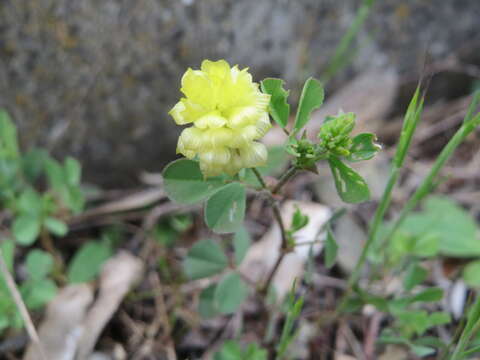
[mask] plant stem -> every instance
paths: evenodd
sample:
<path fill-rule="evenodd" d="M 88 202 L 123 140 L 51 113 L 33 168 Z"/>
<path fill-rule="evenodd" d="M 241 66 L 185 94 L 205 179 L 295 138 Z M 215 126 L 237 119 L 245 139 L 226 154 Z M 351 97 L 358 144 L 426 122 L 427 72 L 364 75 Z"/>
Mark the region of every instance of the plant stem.
<path fill-rule="evenodd" d="M 369 229 L 367 240 L 362 250 L 361 254 L 351 275 L 348 281 L 348 286 L 353 287 L 360 277 L 360 273 L 363 266 L 366 261 L 367 256 L 370 249 L 377 236 L 380 225 L 389 206 L 391 201 L 391 197 L 393 189 L 398 179 L 400 169 L 394 165 L 390 172 L 388 181 L 380 202 L 376 210 L 372 224 Z"/>
<path fill-rule="evenodd" d="M 459 339 L 465 328 L 465 327 L 467 320 L 467 313 L 464 313 L 460 320 L 454 333 L 452 338 L 446 347 L 439 353 L 438 358 L 441 360 L 448 360 L 448 356 L 452 347 Z M 465 309 L 469 308 L 472 304 L 474 295 L 473 291 L 468 297 L 468 298 L 464 306 Z"/>
<path fill-rule="evenodd" d="M 268 190 L 268 188 L 262 176 L 258 170 L 259 169 L 253 168 L 252 169 L 252 170 L 260 184 L 263 189 Z"/>
<path fill-rule="evenodd" d="M 462 330 L 460 335 L 454 352 L 450 358 L 452 360 L 458 360 L 463 359 L 463 354 L 466 348 L 470 342 L 473 335 L 479 330 L 480 326 L 480 297 L 477 296 L 475 303 L 468 310 L 468 314 L 466 319 L 466 323 Z M 448 350 L 445 355 L 445 359 L 448 355 Z"/>
<path fill-rule="evenodd" d="M 273 191 L 268 188 L 261 174 L 256 168 L 252 168 L 253 172 L 264 190 L 268 197 L 269 202 L 272 207 L 273 214 L 275 219 L 279 226 L 281 233 L 281 247 L 279 256 L 277 259 L 275 264 L 272 269 L 268 275 L 264 285 L 261 289 L 260 292 L 265 295 L 270 287 L 272 281 L 275 274 L 283 260 L 286 254 L 292 250 L 289 247 L 287 234 L 280 211 L 277 200 L 273 197 L 273 193 L 278 187 L 278 191 L 281 187 L 279 182 Z M 296 171 L 296 167 L 292 167 L 285 174 L 282 178 L 283 180 L 282 185 L 286 183 L 287 180 L 293 176 Z M 290 173 L 290 175 L 286 175 Z"/>
<path fill-rule="evenodd" d="M 281 189 L 296 173 L 298 169 L 296 166 L 293 166 L 286 171 L 282 176 L 279 181 L 276 185 L 272 190 L 271 193 L 273 194 L 277 194 Z"/>

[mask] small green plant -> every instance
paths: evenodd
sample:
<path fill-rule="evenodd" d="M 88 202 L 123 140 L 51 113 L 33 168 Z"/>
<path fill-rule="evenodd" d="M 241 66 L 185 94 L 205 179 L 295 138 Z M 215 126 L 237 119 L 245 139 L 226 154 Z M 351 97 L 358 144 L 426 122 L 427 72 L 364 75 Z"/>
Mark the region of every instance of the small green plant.
<path fill-rule="evenodd" d="M 19 284 L 19 289 L 26 306 L 32 310 L 40 308 L 56 294 L 57 287 L 52 278 L 63 281 L 63 263 L 54 246 L 52 236 L 60 238 L 66 235 L 69 230 L 65 220 L 72 214 L 77 214 L 83 210 L 84 200 L 80 186 L 81 168 L 79 163 L 71 157 L 66 158 L 62 165 L 41 149 L 33 149 L 23 154 L 20 150 L 17 137 L 17 129 L 5 111 L 0 111 L 0 208 L 8 216 L 1 221 L 6 222 L 7 230 L 0 233 L 0 250 L 9 271 L 13 270 L 16 246 L 31 246 L 40 238 L 45 251 L 37 249 L 28 250 L 24 262 L 27 277 Z M 0 331 L 8 327 L 20 327 L 23 323 L 7 287 L 4 278 L 0 276 Z"/>

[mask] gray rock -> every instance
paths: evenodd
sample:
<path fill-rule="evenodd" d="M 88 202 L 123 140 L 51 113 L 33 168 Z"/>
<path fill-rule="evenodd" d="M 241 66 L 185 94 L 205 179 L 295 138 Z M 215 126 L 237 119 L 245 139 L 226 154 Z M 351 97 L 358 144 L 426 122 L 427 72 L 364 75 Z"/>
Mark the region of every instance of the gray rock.
<path fill-rule="evenodd" d="M 25 145 L 48 146 L 59 157 L 69 154 L 80 157 L 85 166 L 87 179 L 101 184 L 117 186 L 134 182 L 140 170 L 159 171 L 165 163 L 174 157 L 176 137 L 180 130 L 166 113 L 179 97 L 179 79 L 188 66 L 197 67 L 203 58 L 225 58 L 231 62 L 250 67 L 257 79 L 267 76 L 283 76 L 297 95 L 300 82 L 310 75 L 320 75 L 339 40 L 351 23 L 360 1 L 310 0 L 212 0 L 208 1 L 192 0 L 103 0 L 32 0 L 27 1 L 3 1 L 0 6 L 0 106 L 9 110 L 19 127 L 22 141 Z M 480 27 L 480 2 L 476 0 L 413 1 L 384 0 L 378 1 L 357 40 L 359 50 L 352 64 L 330 85 L 333 89 L 366 67 L 390 65 L 402 73 L 412 73 L 419 69 L 427 47 L 435 59 L 441 59 L 472 42 Z"/>

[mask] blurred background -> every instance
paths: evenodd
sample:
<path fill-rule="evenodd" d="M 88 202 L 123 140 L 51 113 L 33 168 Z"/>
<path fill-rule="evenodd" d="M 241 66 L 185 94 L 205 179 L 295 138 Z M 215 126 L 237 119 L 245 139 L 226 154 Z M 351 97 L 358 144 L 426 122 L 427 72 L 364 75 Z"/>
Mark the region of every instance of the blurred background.
<path fill-rule="evenodd" d="M 352 96 L 364 97 L 360 105 L 387 101 L 376 98 L 388 91 L 389 99 L 382 114 L 384 122 L 400 113 L 422 73 L 434 74 L 430 88 L 429 102 L 449 100 L 468 94 L 478 85 L 480 60 L 480 2 L 476 0 L 383 0 L 379 1 L 295 0 L 202 0 L 38 0 L 6 1 L 0 3 L 0 106 L 8 111 L 18 126 L 23 146 L 44 146 L 60 157 L 70 154 L 79 158 L 85 169 L 85 180 L 105 186 L 128 186 L 137 182 L 141 171 L 159 171 L 174 156 L 176 137 L 180 130 L 166 113 L 178 99 L 180 79 L 187 67 L 198 68 L 202 59 L 226 59 L 231 63 L 250 68 L 257 81 L 268 76 L 285 78 L 295 100 L 300 86 L 309 75 L 326 81 L 327 99 L 363 74 L 368 73 L 368 86 L 359 86 Z M 349 43 L 344 56 L 335 58 L 346 32 Z M 349 40 L 347 32 L 356 21 L 359 25 Z"/>

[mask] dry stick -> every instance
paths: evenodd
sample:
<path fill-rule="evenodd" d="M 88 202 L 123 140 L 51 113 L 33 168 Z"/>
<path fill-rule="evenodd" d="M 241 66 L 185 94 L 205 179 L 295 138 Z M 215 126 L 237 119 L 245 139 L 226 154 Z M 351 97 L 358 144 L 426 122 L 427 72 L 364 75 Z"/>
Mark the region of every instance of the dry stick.
<path fill-rule="evenodd" d="M 156 294 L 155 298 L 156 306 L 161 322 L 164 328 L 165 340 L 165 346 L 168 360 L 177 360 L 177 355 L 175 349 L 174 342 L 171 336 L 172 335 L 172 331 L 168 314 L 164 298 L 163 286 L 157 273 L 154 273 L 152 278 L 155 286 L 154 291 Z"/>
<path fill-rule="evenodd" d="M 47 360 L 45 353 L 37 333 L 27 309 L 23 301 L 13 278 L 5 262 L 3 253 L 0 247 L 0 271 L 5 279 L 7 286 L 12 297 L 19 311 L 26 326 L 27 331 L 32 342 L 34 343 L 38 350 L 39 356 L 41 360 Z"/>

